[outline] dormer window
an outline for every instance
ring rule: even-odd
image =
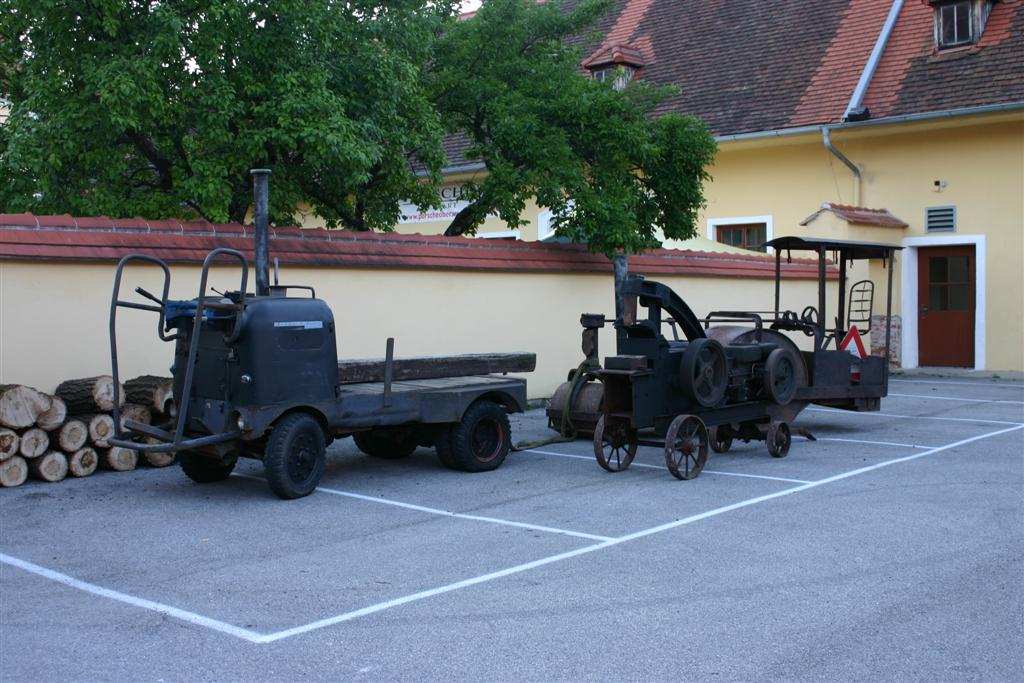
[[[636,75],[638,70],[644,66],[643,57],[637,49],[627,45],[613,45],[609,47],[603,47],[582,63],[583,67],[588,70],[594,80],[609,83],[617,91],[623,90]]]
[[[603,82],[609,82],[616,91],[623,91],[633,77],[637,69],[630,66],[624,65],[610,65],[591,70],[592,79]]]
[[[936,45],[939,50],[976,44],[980,39],[993,4],[995,0],[930,0],[935,12],[935,31]]]

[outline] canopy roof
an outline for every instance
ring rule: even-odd
[[[889,258],[895,250],[901,250],[903,246],[887,243],[878,243],[842,240],[815,238],[805,238],[793,236],[785,236],[768,241],[767,245],[778,250],[795,251],[837,251],[846,259],[878,259]]]

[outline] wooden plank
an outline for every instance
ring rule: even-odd
[[[519,373],[532,372],[536,364],[536,355],[532,353],[495,353],[491,354],[472,354],[453,356],[394,358],[393,381],[471,376],[513,372]],[[350,359],[339,361],[339,384],[350,384],[370,382],[382,382],[384,378],[385,359]]]

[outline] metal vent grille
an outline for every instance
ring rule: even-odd
[[[956,206],[941,206],[939,207],[930,207],[926,208],[926,232],[952,232],[956,230]]]

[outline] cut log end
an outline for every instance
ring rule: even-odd
[[[114,389],[113,378],[108,375],[68,380],[58,386],[55,393],[66,402],[68,411],[72,414],[83,414],[99,412],[108,412],[113,409]],[[119,402],[122,406],[125,401],[125,393],[122,389],[119,394]]]
[[[67,405],[63,400],[56,396],[51,396],[51,407],[40,415],[37,419],[36,424],[38,427],[47,431],[54,431],[60,428],[65,422],[67,415]]]
[[[29,474],[34,478],[49,482],[56,482],[62,480],[67,476],[69,468],[67,459],[64,454],[58,451],[49,451],[42,456],[34,459],[28,462]]]
[[[92,475],[97,469],[99,462],[99,457],[95,449],[87,447],[80,449],[67,457],[68,468],[68,472],[71,476],[78,477],[84,477]]]
[[[113,417],[107,414],[94,414],[96,415],[81,416],[83,420],[87,421],[88,426],[89,440],[93,445],[101,448],[105,448],[109,446],[108,439],[114,436],[115,432]]]
[[[145,375],[128,380],[124,384],[125,392],[128,402],[140,404],[159,414],[169,414],[173,401],[173,379],[168,377],[162,377],[150,375]]]
[[[176,460],[176,454],[171,452],[141,452],[139,457],[151,467],[165,467],[173,464]],[[146,444],[162,443],[155,439],[151,438],[146,438]]]
[[[51,408],[52,402],[49,396],[30,387],[19,385],[0,385],[0,426],[18,429],[34,426],[39,416]]]
[[[73,418],[65,423],[56,434],[58,447],[66,453],[74,453],[85,447],[89,439],[89,431],[88,424],[80,419]]]
[[[49,434],[45,431],[36,427],[24,430],[21,434],[20,439],[19,454],[26,459],[31,459],[39,457],[45,454],[49,448],[50,443]]]
[[[121,472],[134,470],[138,462],[138,454],[135,450],[116,446],[110,448],[103,453],[100,458],[101,464],[105,467],[112,470]]]
[[[18,454],[20,446],[20,437],[14,430],[6,428],[0,428],[0,461],[3,461]]]
[[[13,456],[0,463],[0,486],[7,487],[14,487],[19,486],[25,482],[28,476],[28,466],[26,460],[20,456]]]

